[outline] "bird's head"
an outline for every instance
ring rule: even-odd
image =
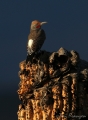
[[[48,23],[46,22],[41,22],[37,20],[33,20],[35,21],[32,21],[31,26],[31,30],[37,30],[41,29],[41,27],[42,25]]]

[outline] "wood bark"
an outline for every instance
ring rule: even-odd
[[[19,105],[18,116],[18,120],[75,120],[87,118],[88,114],[88,62],[82,60],[77,52],[73,50],[72,51],[68,51],[64,48],[60,48],[57,52],[53,52],[51,53],[46,51],[42,51],[33,56],[27,56],[27,59],[23,61],[19,64],[20,70],[18,74],[19,74],[20,79],[18,92],[19,98],[22,102],[22,103],[23,104]]]

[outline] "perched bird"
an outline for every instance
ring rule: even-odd
[[[45,33],[43,29],[41,29],[41,26],[46,23],[48,22],[39,22],[38,20],[34,20],[33,22],[32,20],[29,36],[28,34],[28,38],[27,49],[28,55],[32,55],[33,53],[37,53],[41,48],[46,38],[46,37]]]

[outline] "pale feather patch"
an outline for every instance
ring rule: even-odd
[[[29,55],[31,55],[34,51],[32,49],[33,40],[31,39],[29,39],[28,42],[28,46],[27,50]]]
[[[33,43],[33,40],[31,39],[29,39],[28,43],[28,47],[32,48],[31,47]]]

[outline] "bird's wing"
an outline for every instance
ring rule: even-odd
[[[33,31],[29,34],[28,39],[28,46],[29,44],[28,48],[29,50],[29,52],[30,54],[34,52],[36,52],[40,49],[41,49],[42,46],[46,38],[44,30],[43,30],[36,32],[37,31]],[[31,46],[31,50],[30,48],[29,45],[30,46]],[[30,40],[30,41],[29,42],[29,40]],[[32,51],[33,52],[31,52],[31,51]]]
[[[34,43],[32,47],[34,51],[36,51],[40,50],[46,38],[46,36],[44,30],[42,30],[38,32],[36,38],[35,40],[34,38]]]

